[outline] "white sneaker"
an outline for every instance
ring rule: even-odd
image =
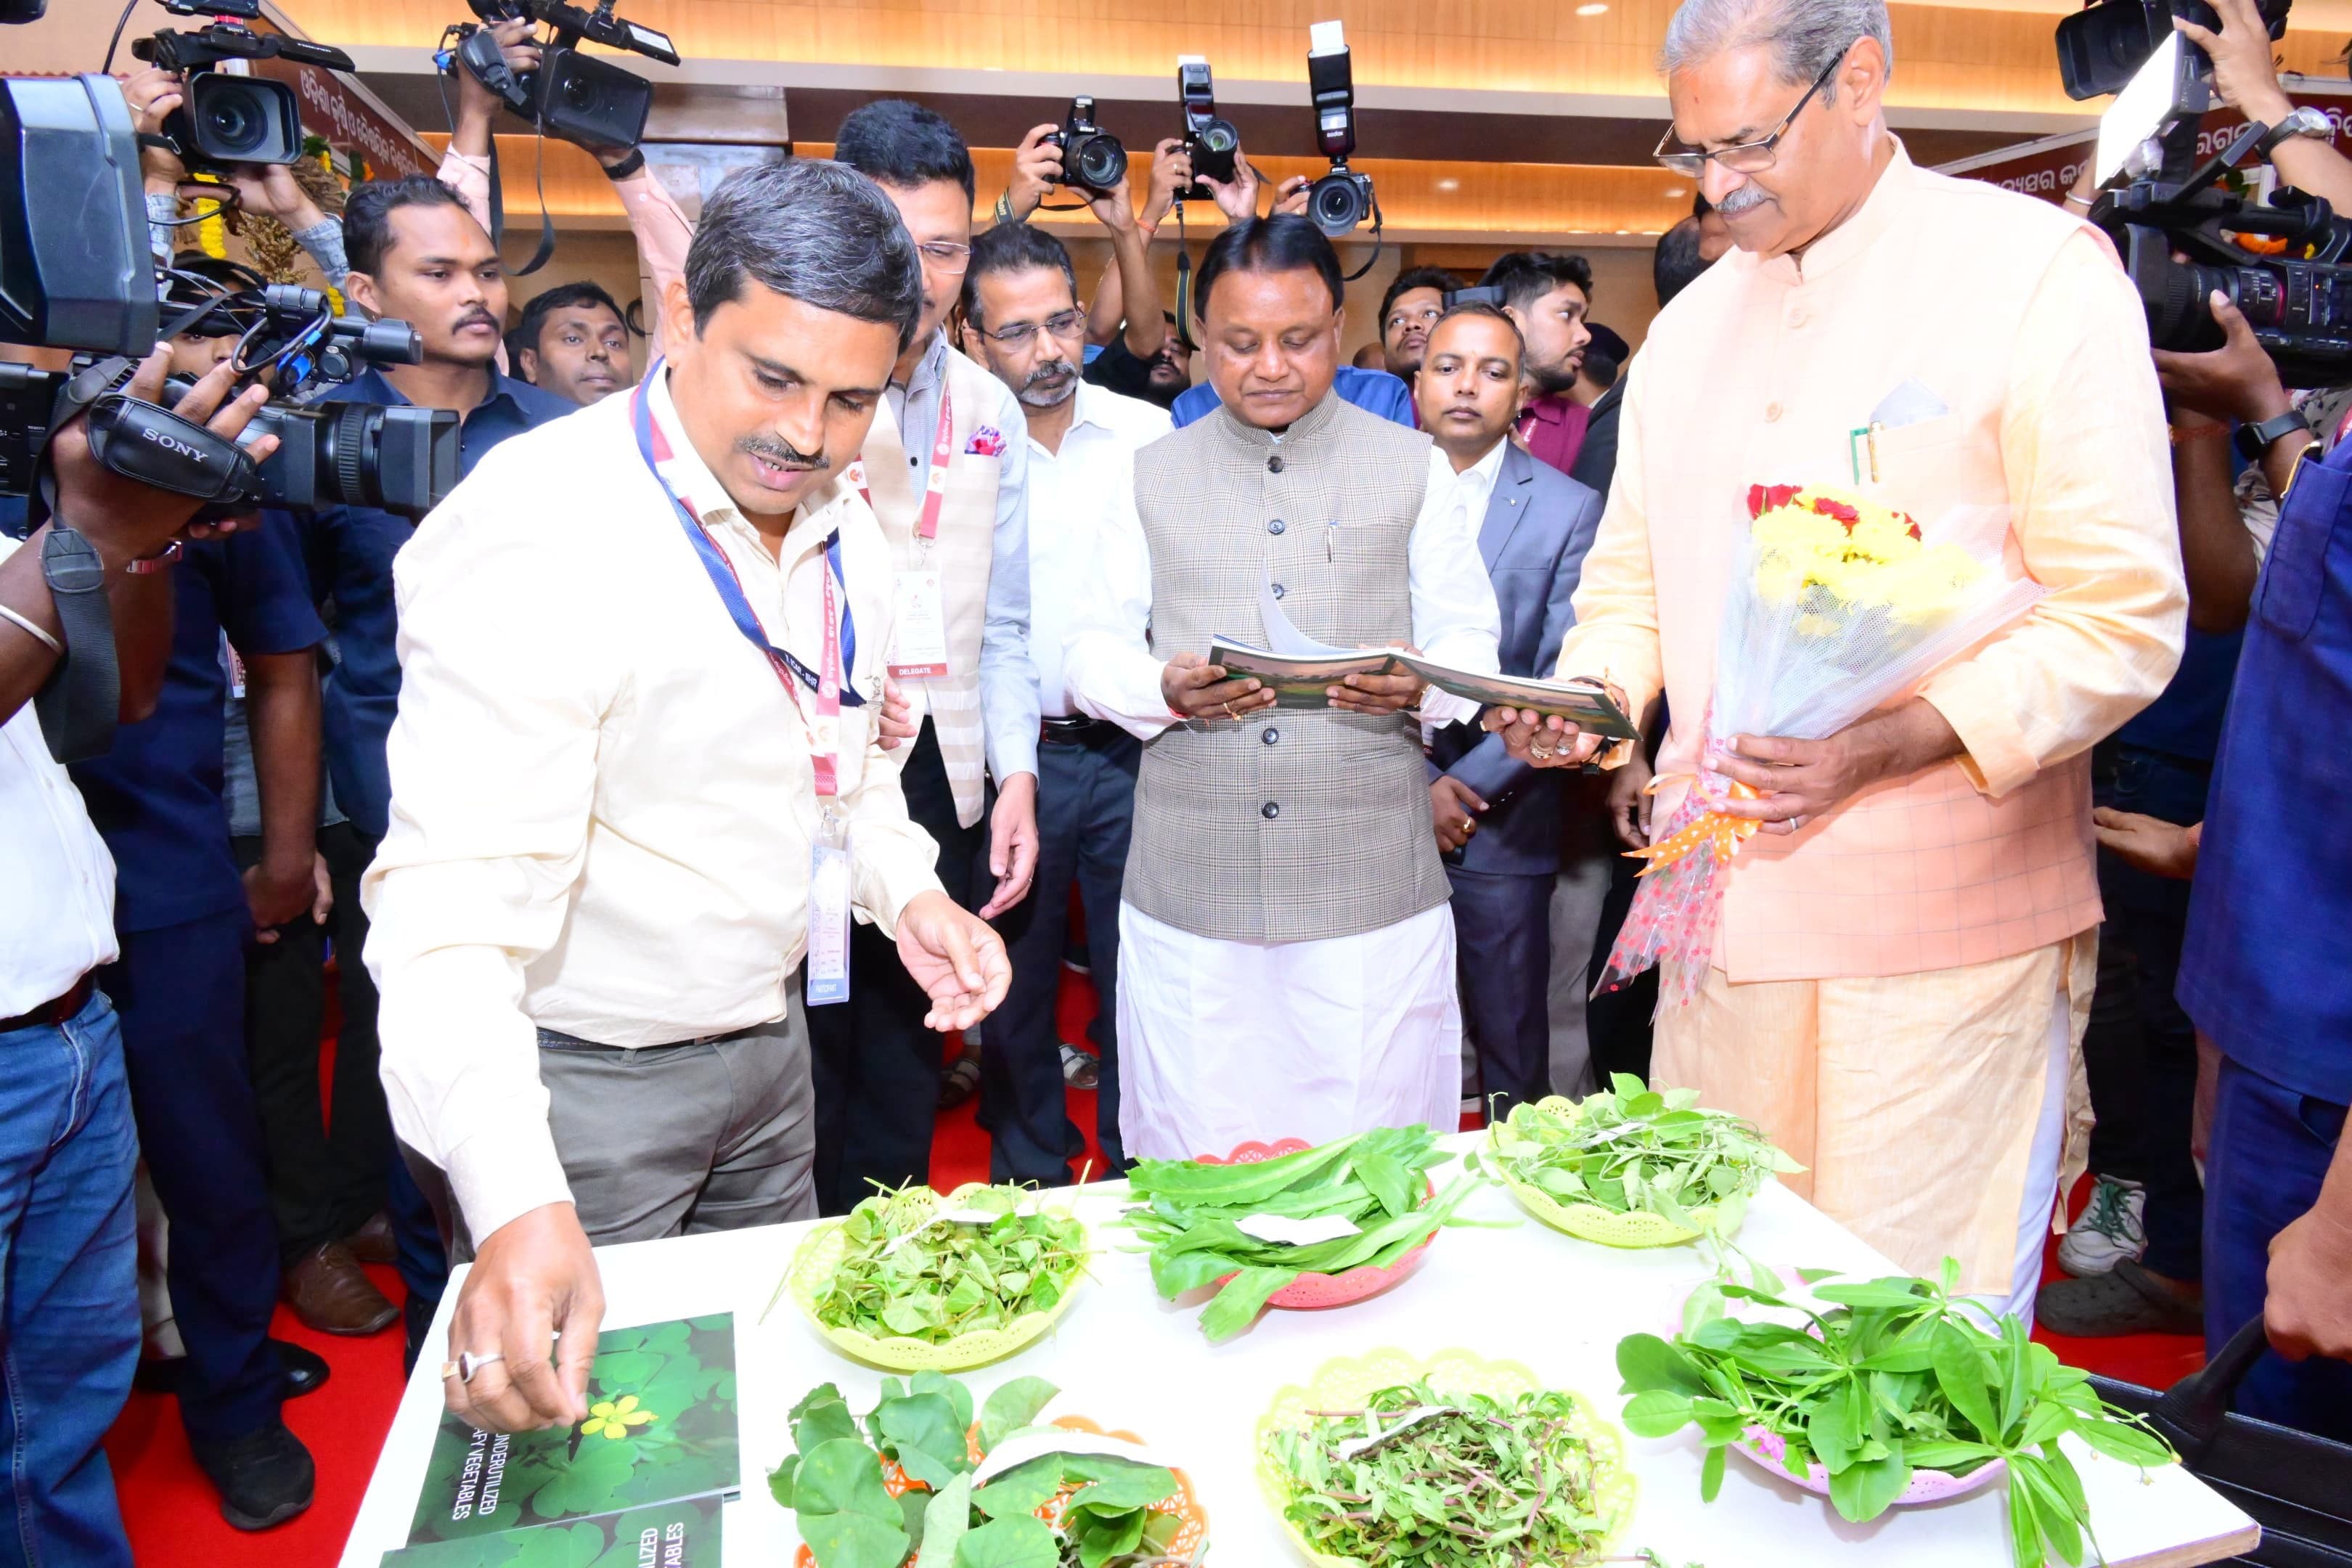
[[[2143,1225],[2145,1191],[2139,1183],[2096,1174],[2091,1196],[2083,1212],[2062,1240],[2056,1252],[2059,1264],[2068,1273],[2079,1279],[2109,1273],[2121,1259],[2139,1260],[2147,1245]]]

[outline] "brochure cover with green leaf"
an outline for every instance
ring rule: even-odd
[[[383,1555],[380,1568],[718,1568],[721,1561],[721,1500],[715,1494],[565,1523],[516,1529],[467,1540],[437,1542],[394,1550]]]
[[[509,1531],[624,1513],[650,1505],[735,1492],[740,1485],[735,1351],[731,1313],[604,1331],[588,1383],[589,1415],[576,1426],[514,1435],[480,1432],[456,1416],[443,1417],[409,1536],[409,1545],[472,1540]]]

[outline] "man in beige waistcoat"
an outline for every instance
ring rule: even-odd
[[[1578,594],[1558,673],[1613,680],[1636,714],[1663,689],[1673,723],[1656,766],[1663,779],[1707,766],[1761,793],[1729,808],[1763,825],[1727,868],[1713,953],[1690,1003],[1660,1009],[1655,1075],[1753,1120],[1811,1171],[1790,1184],[1911,1271],[1958,1258],[1962,1289],[2021,1316],[2029,1312],[2061,1173],[2101,910],[2094,868],[2086,751],[2162,690],[2180,654],[2185,600],[2162,415],[2139,301],[2104,237],[2056,206],[1916,168],[1882,112],[1894,53],[1885,0],[1686,0],[1670,24],[1664,55],[1674,119],[1660,160],[1697,179],[1738,245],[1659,315],[1629,374],[1614,487]],[[2013,557],[2048,593],[2023,618],[1936,671],[1915,695],[1823,740],[1705,734],[1729,562],[1753,484],[1844,486],[1927,520],[1970,504],[2011,508]],[[1584,759],[1597,742],[1495,715],[1515,748],[1550,766]],[[1655,819],[1666,823],[1683,791],[1662,791]]]

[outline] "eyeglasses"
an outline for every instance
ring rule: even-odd
[[[926,263],[935,266],[943,271],[960,273],[967,270],[971,250],[970,244],[943,241],[926,241],[917,246]]]
[[[1803,96],[1770,133],[1760,139],[1707,152],[1686,148],[1677,142],[1671,124],[1653,153],[1657,162],[1671,172],[1693,178],[1701,176],[1709,160],[1733,173],[1752,174],[1770,169],[1776,163],[1778,145],[1789,132],[1796,118],[1832,78],[1846,57],[1843,50],[1814,80]]]
[[[1042,330],[1055,339],[1066,340],[1079,336],[1086,325],[1086,317],[1082,310],[1071,309],[1051,315],[1042,324]],[[1007,350],[1018,350],[1029,344],[1039,331],[1041,323],[1015,322],[995,331],[984,331],[982,334]]]

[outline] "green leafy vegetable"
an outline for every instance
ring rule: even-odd
[[[1698,1108],[1696,1089],[1650,1089],[1639,1078],[1613,1073],[1610,1090],[1591,1094],[1574,1105],[1520,1102],[1492,1135],[1493,1156],[1512,1178],[1564,1204],[1590,1203],[1616,1214],[1644,1212],[1720,1241],[1738,1228],[1746,1204],[1771,1173],[1794,1173],[1805,1168],[1771,1144],[1753,1123],[1724,1112]],[[1699,1217],[1702,1210],[1714,1210],[1710,1225]]]
[[[1360,1411],[1313,1411],[1309,1425],[1278,1426],[1268,1433],[1264,1452],[1286,1485],[1285,1518],[1314,1551],[1376,1564],[1412,1564],[1415,1568],[1563,1568],[1599,1561],[1619,1520],[1609,1495],[1609,1465],[1585,1438],[1572,1396],[1550,1390],[1524,1394],[1511,1400],[1453,1393],[1419,1381],[1375,1392]]]
[[[2080,1478],[2057,1440],[2072,1432],[2099,1453],[2142,1467],[2170,1463],[2177,1456],[2137,1418],[2104,1403],[2082,1371],[2063,1365],[2013,1318],[1989,1332],[1952,1294],[1958,1268],[1947,1258],[1939,1282],[1906,1279],[1814,1283],[1812,1298],[1831,1306],[1821,1313],[1772,1289],[1720,1284],[1703,1287],[1674,1343],[1645,1333],[1629,1336],[1617,1347],[1628,1430],[1657,1437],[1696,1424],[1709,1449],[1702,1495],[1712,1500],[1726,1447],[1760,1426],[1784,1442],[1783,1468],[1801,1479],[1815,1461],[1828,1473],[1832,1503],[1846,1520],[1876,1518],[1905,1492],[1916,1468],[1968,1475],[1998,1458],[2009,1464],[2009,1525],[2018,1568],[2039,1568],[2047,1552],[2078,1564],[2091,1531]],[[1726,1300],[1802,1317],[1807,1326],[1723,1314]]]
[[[979,1483],[980,1461],[1003,1439],[1026,1429],[1059,1390],[1036,1377],[1014,1379],[997,1388],[978,1410],[969,1389],[953,1378],[926,1371],[908,1384],[886,1377],[877,1407],[860,1423],[831,1384],[810,1392],[791,1413],[797,1451],[770,1474],[770,1488],[779,1502],[794,1511],[796,1526],[820,1568],[905,1568],[919,1549],[922,1568],[1184,1568],[1168,1551],[1184,1520],[1165,1506],[1181,1492],[1175,1475],[1162,1467],[1114,1455],[1047,1451]]]
[[[1009,1185],[972,1188],[951,1200],[918,1184],[863,1200],[842,1223],[842,1256],[814,1303],[819,1323],[878,1338],[907,1338],[938,1345],[967,1333],[1008,1328],[1024,1315],[1051,1310],[1062,1301],[1088,1261],[1085,1228],[1069,1212],[1044,1205],[1034,1192]]]
[[[1130,1191],[1141,1202],[1127,1210],[1127,1223],[1149,1247],[1154,1286],[1165,1300],[1233,1276],[1202,1312],[1200,1325],[1210,1341],[1222,1341],[1249,1326],[1270,1297],[1307,1272],[1335,1274],[1360,1266],[1388,1268],[1427,1240],[1478,1184],[1467,1172],[1433,1199],[1427,1173],[1446,1159],[1427,1126],[1370,1131],[1254,1164],[1215,1165],[1192,1161],[1141,1161],[1129,1174]],[[1356,1233],[1299,1245],[1262,1239],[1241,1226],[1255,1215],[1295,1222],[1336,1216],[1358,1226]]]

